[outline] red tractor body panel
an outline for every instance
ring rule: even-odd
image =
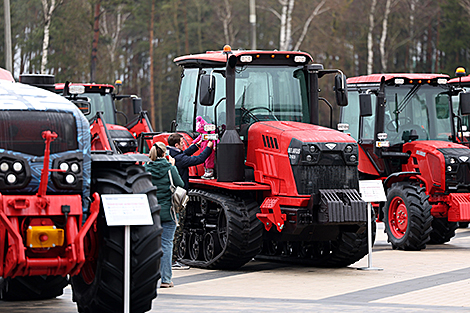
[[[271,196],[296,197],[303,197],[303,195],[299,195],[291,168],[289,146],[293,138],[305,142],[328,143],[356,143],[351,136],[320,126],[296,122],[283,122],[271,121],[269,122],[259,122],[252,125],[249,130],[248,135],[248,143],[247,150],[246,165],[254,169],[254,173],[255,181],[263,184],[267,184],[271,186]]]
[[[380,83],[383,76],[387,82],[388,81],[397,78],[402,78],[410,80],[430,80],[438,78],[444,78],[448,79],[450,77],[445,74],[427,74],[405,73],[395,73],[391,74],[375,74],[355,77],[351,77],[347,79],[347,84],[374,83]]]
[[[237,51],[232,51],[231,54],[224,53],[223,51],[208,51],[208,52],[199,54],[182,56],[174,59],[174,61],[177,65],[181,65],[186,63],[203,62],[209,62],[220,63],[221,67],[226,65],[228,55],[234,55],[237,57],[245,55],[248,55],[256,57],[262,55],[271,55],[271,59],[280,58],[293,58],[298,55],[299,56],[306,56],[306,62],[312,61],[313,59],[308,53],[297,51],[296,52],[290,51],[253,51],[239,50]]]

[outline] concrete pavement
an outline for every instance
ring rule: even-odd
[[[367,257],[346,268],[334,269],[324,269],[265,262],[252,261],[237,271],[220,271],[195,269],[173,271],[175,288],[159,289],[159,295],[153,302],[152,312],[238,312],[242,311],[319,312],[470,312],[470,228],[457,230],[457,235],[449,243],[442,245],[428,245],[427,249],[417,252],[392,250],[383,231],[383,224],[379,224],[372,260],[372,266],[383,268],[383,271],[361,271],[356,268],[367,267]],[[32,309],[36,312],[76,312],[76,305],[71,300],[71,290],[68,286],[62,296],[52,300],[24,302],[0,302],[0,312],[22,313]]]

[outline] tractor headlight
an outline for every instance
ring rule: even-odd
[[[66,175],[65,179],[68,184],[74,184],[76,179],[75,180],[75,176],[71,174],[67,174],[69,175]]]
[[[74,173],[78,173],[80,169],[79,165],[77,164],[79,163],[72,163],[71,167],[70,167],[72,172]]]
[[[69,170],[69,166],[68,163],[64,162],[59,165],[59,169],[65,172],[67,172]]]
[[[53,183],[58,189],[75,190],[81,190],[83,185],[83,157],[82,153],[73,153],[53,160],[53,168],[61,170],[59,171],[55,171],[51,173]]]
[[[16,172],[21,172],[23,170],[23,166],[21,162],[15,162],[13,165],[13,170]]]
[[[0,170],[3,172],[5,172],[9,170],[9,164],[5,162],[2,162],[0,165]]]
[[[17,177],[13,174],[8,174],[6,178],[8,183],[11,184],[12,184],[16,183],[17,179]]]

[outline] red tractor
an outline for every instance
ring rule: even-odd
[[[115,87],[108,84],[97,84],[93,83],[79,84],[60,83],[55,85],[55,91],[61,94],[77,104],[90,122],[92,137],[92,150],[99,150],[112,151],[119,154],[134,153],[137,151],[138,144],[137,140],[141,133],[153,132],[150,120],[146,111],[142,111],[142,103],[141,99],[134,95],[119,95],[119,88],[122,83],[118,80],[116,81],[117,91],[115,94]],[[115,102],[127,98],[131,98],[132,100],[135,117],[128,123],[127,117],[124,113],[117,110]],[[124,117],[127,125],[123,126],[117,124],[118,114]]]
[[[386,190],[387,201],[378,212],[378,218],[385,223],[385,229],[389,240],[394,248],[409,250],[419,250],[425,248],[426,243],[442,244],[448,241],[455,235],[456,223],[470,221],[470,169],[469,164],[470,150],[462,144],[462,124],[459,116],[453,113],[452,96],[459,92],[448,84],[449,76],[438,74],[376,74],[372,75],[348,78],[349,106],[342,108],[340,120],[343,128],[348,124],[350,135],[359,141],[359,170],[361,179],[382,179]],[[459,105],[463,112],[468,112],[469,98],[462,97]]]
[[[347,92],[344,75],[337,69],[324,69],[321,64],[312,64],[312,58],[308,53],[288,51],[232,51],[228,46],[222,51],[210,51],[206,53],[179,57],[174,62],[183,69],[176,121],[176,131],[182,134],[188,146],[196,136],[196,117],[200,116],[214,126],[220,140],[216,146],[216,180],[199,179],[203,172],[193,168],[190,172],[191,178],[183,240],[178,253],[184,263],[203,268],[239,268],[254,257],[317,266],[337,267],[352,264],[367,254],[366,207],[358,192],[358,147],[353,138],[340,132],[317,125],[319,120],[319,100],[325,101],[332,108],[326,99],[319,96],[319,79],[328,74],[335,74],[335,92],[338,105],[347,105]],[[156,135],[154,141],[166,141],[169,133]]]
[[[50,298],[61,295],[70,278],[74,299],[80,312],[118,312],[123,310],[124,286],[124,226],[107,226],[100,195],[109,194],[146,194],[153,219],[153,226],[131,226],[131,258],[130,306],[132,312],[144,312],[150,310],[152,301],[155,297],[161,254],[161,229],[156,189],[152,184],[150,175],[138,164],[149,160],[146,156],[137,154],[126,154],[116,146],[118,142],[107,133],[104,122],[93,127],[102,127],[98,134],[102,149],[96,151],[97,144],[91,145],[92,139],[89,122],[75,104],[57,94],[10,80],[0,82],[0,125],[3,130],[0,134],[0,276],[1,300],[34,300]],[[22,75],[20,81],[35,85],[54,91],[53,76]],[[89,108],[90,104],[85,99],[78,99],[76,105]]]

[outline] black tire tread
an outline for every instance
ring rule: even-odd
[[[398,249],[414,251],[418,251],[425,248],[430,239],[430,234],[432,230],[432,225],[433,218],[431,214],[431,206],[428,201],[429,196],[425,192],[425,187],[416,186],[407,182],[395,183],[388,191],[387,196],[388,200],[384,207],[384,217],[385,229],[388,236],[388,240],[392,245],[394,249]],[[408,215],[408,223],[407,230],[403,238],[399,239],[395,238],[391,232],[388,220],[388,209],[394,193],[402,197],[406,204]]]
[[[57,297],[63,294],[63,289],[68,285],[68,281],[66,277],[58,276],[27,276],[23,277],[9,278],[5,280],[5,289],[0,294],[2,295],[1,299],[7,301],[45,300]]]
[[[131,273],[130,308],[132,312],[145,312],[151,309],[152,300],[157,296],[156,292],[157,282],[160,277],[161,237],[162,231],[159,214],[160,208],[156,196],[156,189],[151,182],[151,176],[140,166],[132,165],[126,168],[99,168],[93,171],[92,191],[96,191],[100,194],[147,194],[154,224],[147,226],[131,226]],[[99,224],[103,235],[102,242],[99,248],[100,252],[101,267],[97,269],[95,280],[88,286],[80,276],[72,277],[73,299],[77,304],[78,312],[123,312],[123,293],[124,275],[123,271],[124,255],[124,227],[106,227],[103,211],[100,211]]]
[[[449,241],[453,237],[455,236],[455,231],[458,227],[458,222],[449,222],[447,218],[438,218],[434,217],[432,223],[432,230],[430,234],[430,239],[429,244],[443,244]]]

